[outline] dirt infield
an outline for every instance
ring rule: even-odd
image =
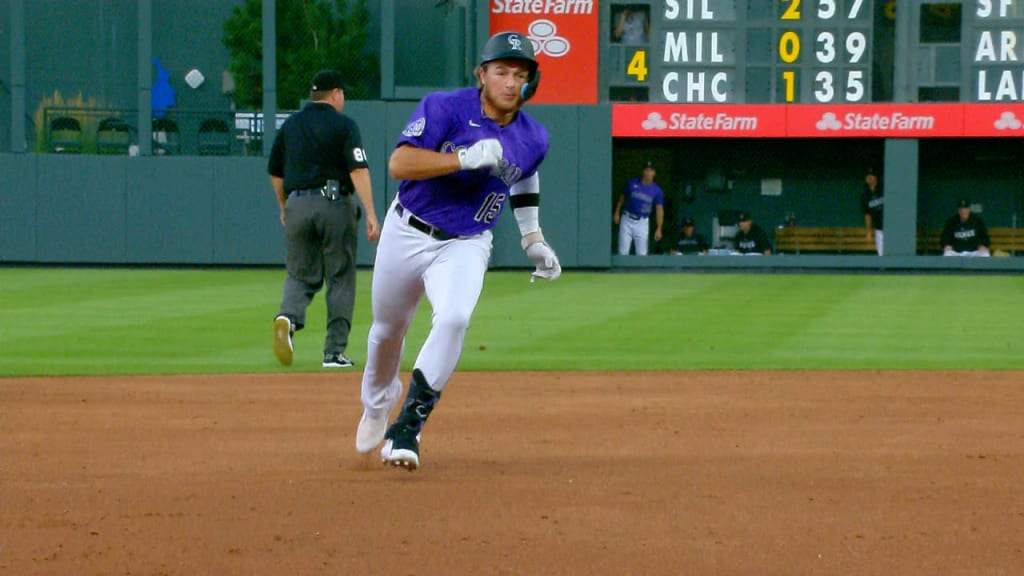
[[[457,374],[425,430],[420,471],[391,469],[353,451],[354,430],[360,414],[358,371],[331,374],[0,380],[0,574],[49,574],[231,574],[570,575],[593,574],[678,575],[786,574],[1015,575],[1024,572],[1024,373],[810,372],[549,373]]]

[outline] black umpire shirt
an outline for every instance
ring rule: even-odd
[[[340,181],[341,194],[351,194],[354,190],[350,175],[351,170],[367,167],[358,127],[352,119],[338,112],[327,102],[312,102],[286,120],[279,130],[271,151],[268,168],[270,175],[282,178],[286,195],[293,190],[320,188],[332,179]]]

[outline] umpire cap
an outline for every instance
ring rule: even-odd
[[[527,83],[523,86],[522,95],[524,101],[529,100],[535,93],[540,81],[540,75],[533,45],[528,36],[512,31],[506,31],[495,34],[488,40],[483,49],[479,64],[481,66],[495,60],[506,59],[514,59],[523,60],[529,63],[530,71]]]
[[[321,70],[314,77],[311,84],[311,91],[315,92],[320,91],[327,91],[337,89],[344,89],[344,84],[342,76],[340,72],[336,70]]]

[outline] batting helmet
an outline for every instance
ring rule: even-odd
[[[530,72],[527,82],[522,89],[522,96],[524,101],[529,100],[534,94],[539,86],[540,76],[539,66],[536,59],[532,43],[528,37],[517,32],[507,31],[493,35],[484,46],[479,64],[482,66],[491,61],[502,59],[515,59],[524,60],[530,63]]]

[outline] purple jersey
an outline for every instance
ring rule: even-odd
[[[399,202],[408,210],[427,223],[453,235],[470,236],[493,228],[509,196],[509,186],[534,174],[546,155],[549,145],[547,133],[543,126],[520,110],[512,122],[502,128],[483,114],[478,88],[468,88],[449,92],[432,93],[422,98],[397,144],[450,153],[468,147],[482,139],[497,138],[503,146],[503,160],[498,167],[459,171],[443,176],[421,180],[403,180],[399,188]]]
[[[664,195],[662,189],[655,183],[644,185],[641,178],[637,177],[630,180],[627,184],[625,190],[627,197],[624,207],[625,212],[629,215],[639,218],[646,218],[650,216],[654,206],[664,204]]]

